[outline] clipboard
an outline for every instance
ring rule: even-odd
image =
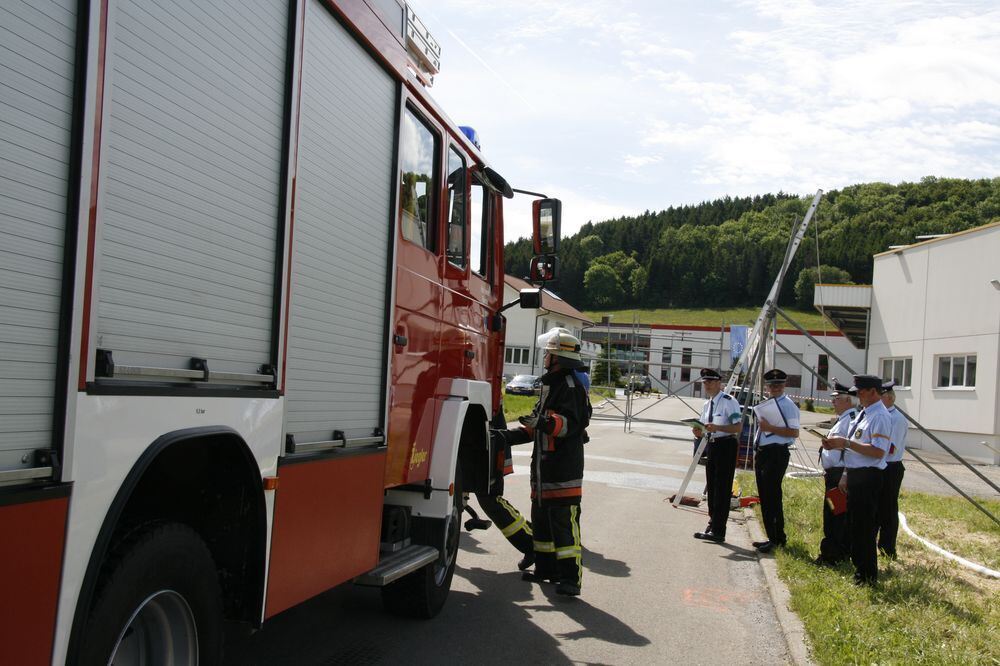
[[[762,418],[773,424],[780,424],[784,423],[784,418],[775,400],[771,398],[751,408],[758,419]]]
[[[833,487],[825,493],[825,501],[831,512],[835,516],[843,514],[847,511],[847,495],[841,491],[839,487]]]
[[[809,427],[805,427],[804,429],[811,434],[822,440],[828,437],[828,435],[821,432],[813,428]]]
[[[681,422],[686,424],[694,428],[700,429],[704,431],[706,428],[705,424],[701,422],[701,420],[697,418],[691,418],[687,419],[681,419]]]

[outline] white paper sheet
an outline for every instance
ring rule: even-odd
[[[776,402],[773,398],[765,401],[753,407],[753,410],[758,419],[763,418],[771,424],[784,427],[784,420]]]

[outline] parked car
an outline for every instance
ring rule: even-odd
[[[632,375],[626,383],[626,389],[634,393],[647,394],[651,393],[651,378],[647,375]]]
[[[505,391],[507,394],[518,395],[534,395],[540,393],[541,383],[539,377],[532,375],[516,375],[510,382],[506,384]]]

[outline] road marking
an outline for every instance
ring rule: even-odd
[[[589,470],[584,471],[584,482],[599,483],[610,486],[634,490],[653,491],[666,493],[671,492],[676,492],[680,486],[681,479],[677,477],[631,472],[613,472]],[[515,465],[513,476],[529,476],[531,467]]]
[[[686,472],[688,467],[684,466],[622,458],[598,455],[585,454],[585,460],[596,460],[638,466],[653,469],[662,469],[681,472]],[[512,456],[519,457],[527,457],[531,456],[531,452],[519,451],[515,451]]]

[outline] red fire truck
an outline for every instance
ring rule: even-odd
[[[38,0],[0,6],[0,508],[0,567],[6,574],[0,620],[0,664],[153,663],[215,662],[219,659],[224,621],[259,626],[267,619],[346,580],[380,586],[389,611],[432,617],[445,601],[455,566],[463,491],[483,489],[489,478],[488,422],[500,406],[505,306],[539,307],[540,291],[527,289],[516,303],[503,306],[503,201],[513,190],[482,156],[473,135],[450,122],[425,91],[441,51],[401,0],[276,0],[253,2],[165,2],[158,0]],[[535,201],[537,278],[553,276],[558,235],[558,200]]]

